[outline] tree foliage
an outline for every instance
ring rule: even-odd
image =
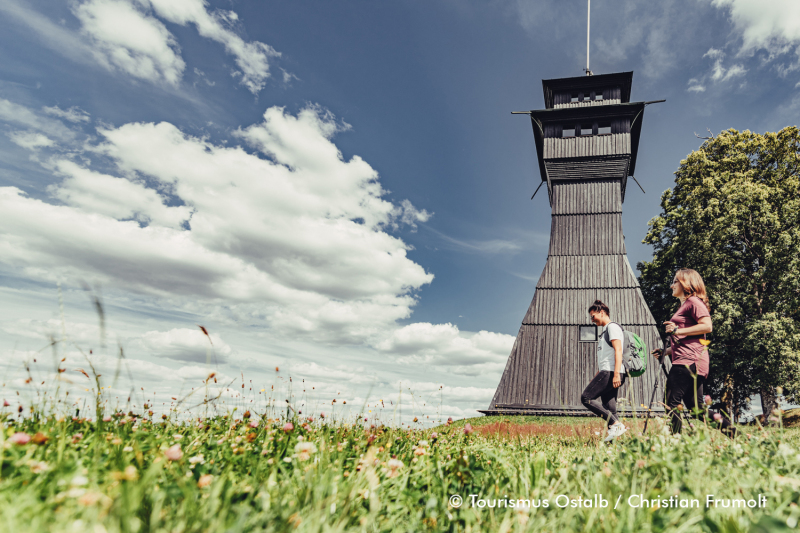
[[[775,405],[775,386],[783,386],[788,400],[800,399],[800,222],[800,129],[788,127],[776,133],[759,134],[731,129],[709,139],[679,164],[674,189],[665,191],[661,198],[662,213],[649,222],[650,229],[643,242],[654,247],[653,261],[639,263],[641,288],[657,320],[668,320],[677,308],[678,301],[671,296],[669,285],[676,270],[683,267],[694,268],[703,276],[709,293],[714,330],[710,350],[711,361],[710,388],[716,397],[722,397],[735,409],[743,406],[750,395],[760,392],[765,413],[769,413]]]

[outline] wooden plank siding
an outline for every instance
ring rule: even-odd
[[[596,256],[552,256],[548,258],[543,271],[536,286],[537,289],[555,289],[559,288],[578,289],[609,288],[635,288],[639,287],[638,281],[631,270],[624,255],[598,255]]]
[[[544,137],[544,159],[548,159],[624,155],[630,155],[630,133],[613,133],[609,134],[569,137]]]
[[[549,409],[539,409],[543,411],[555,408],[584,410],[580,400],[582,391],[596,373],[596,343],[577,343],[577,328],[568,326],[523,326],[520,330],[513,352],[489,408],[527,408],[535,410],[535,406],[549,406]],[[656,378],[660,370],[655,359],[648,360],[648,371],[641,377],[627,379],[618,396],[618,410],[625,410],[626,405],[640,408],[642,404],[647,404]],[[652,326],[622,325],[627,329],[639,335],[651,350],[660,345],[657,329]],[[563,355],[558,358],[524,358],[526,352],[555,352]]]
[[[612,213],[608,214],[572,215],[552,216],[549,255],[596,255],[625,254],[625,248],[622,227],[621,213]]]
[[[606,180],[604,181],[574,182],[565,182],[553,184],[553,192],[552,215],[592,214],[609,213],[622,213],[622,200],[618,180]]]
[[[550,242],[547,259],[490,406],[482,413],[561,414],[573,416],[591,415],[580,402],[581,392],[597,372],[597,342],[579,342],[579,326],[591,324],[587,309],[598,298],[609,306],[612,320],[642,337],[649,351],[661,346],[659,330],[643,296],[637,279],[627,258],[622,225],[622,208],[626,183],[635,163],[642,121],[630,126],[645,104],[629,103],[632,72],[589,77],[543,80],[546,110],[530,111],[542,179],[547,181],[551,210]],[[618,410],[624,412],[648,402],[653,386],[661,371],[656,359],[650,358],[644,376],[627,379],[619,394]],[[563,137],[565,128],[576,129],[577,136]],[[599,134],[601,128],[610,128],[610,133]],[[601,91],[604,98],[595,99]]]

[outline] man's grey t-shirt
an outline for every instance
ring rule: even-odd
[[[602,329],[599,336],[597,356],[598,358],[598,367],[600,371],[614,371],[615,361],[615,353],[614,348],[607,343],[604,336],[606,329],[608,330],[610,341],[619,340],[624,343],[624,334],[622,328],[617,324],[612,322]],[[622,365],[620,373],[625,373],[625,369]]]

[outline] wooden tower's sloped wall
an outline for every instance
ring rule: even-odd
[[[630,103],[632,72],[543,81],[546,110],[530,111],[541,177],[546,182],[551,208],[551,228],[548,258],[493,399],[485,414],[505,413],[586,415],[591,414],[580,402],[581,392],[598,371],[596,357],[598,342],[581,342],[578,327],[591,325],[588,309],[595,300],[600,299],[610,307],[612,321],[641,336],[650,351],[660,345],[659,333],[627,258],[622,225],[622,210],[628,178],[634,173],[645,102]],[[627,379],[619,394],[618,410],[644,412],[660,369],[653,358],[649,358],[647,372],[641,377]]]
[[[501,380],[487,412],[523,412],[531,414],[590,414],[580,402],[581,391],[597,372],[597,343],[578,341],[578,326],[590,324],[587,308],[598,298],[610,307],[612,320],[640,336],[651,349],[660,342],[655,322],[645,302],[626,256],[621,224],[621,197],[619,180],[562,182],[553,184],[552,222],[549,255],[530,306],[525,316]],[[626,381],[618,397],[627,399],[617,407],[624,411],[634,408],[640,411],[648,403],[658,369],[651,359],[647,374]]]

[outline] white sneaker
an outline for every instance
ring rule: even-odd
[[[609,442],[617,438],[623,434],[627,431],[627,427],[620,423],[611,426],[608,430],[608,436],[604,440],[604,442]]]

